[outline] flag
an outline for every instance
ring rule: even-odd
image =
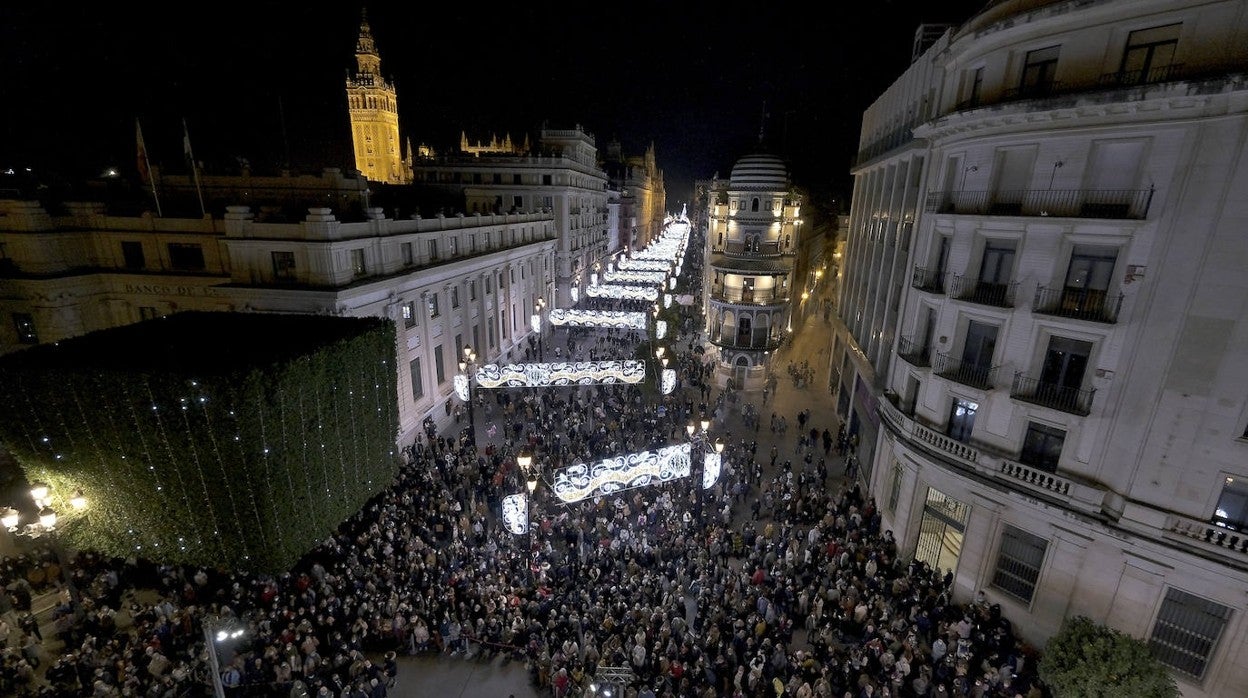
[[[151,180],[151,174],[148,156],[139,120],[136,118],[137,167],[140,178],[143,183],[148,184]]]
[[[195,164],[189,136],[189,132],[185,119],[183,119],[184,133],[183,145],[184,147],[184,155],[193,171],[195,167]]]

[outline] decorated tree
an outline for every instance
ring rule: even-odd
[[[1176,698],[1180,695],[1175,681],[1166,668],[1152,656],[1145,642],[1093,621],[1086,616],[1067,618],[1061,630],[1049,640],[1038,666],[1039,675],[1050,687],[1054,696],[1065,698],[1107,698],[1130,695],[1135,698]]]
[[[275,572],[285,570],[391,482],[397,472],[397,420],[394,324],[386,319],[188,312],[35,347],[0,359],[0,440],[16,457],[29,482],[42,481],[58,492],[82,491],[90,507],[60,528],[67,545],[115,556],[136,555],[157,561]]]

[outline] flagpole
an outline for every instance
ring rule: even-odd
[[[193,178],[201,211],[201,217],[206,216],[206,212],[201,189],[199,173],[199,169],[192,152],[188,130],[185,118],[183,118],[184,134],[184,148],[185,154],[190,161]]]
[[[159,200],[155,179],[152,174],[149,157],[146,149],[139,119],[136,116],[136,136],[138,149],[138,153],[141,159],[140,165],[140,174],[141,178],[147,180],[151,186],[154,201],[158,217],[164,217]]]

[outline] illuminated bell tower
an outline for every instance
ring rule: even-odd
[[[411,161],[403,159],[399,134],[396,92],[392,84],[387,81],[380,72],[381,60],[366,15],[361,22],[356,48],[357,71],[346,79],[346,87],[356,167],[368,180],[387,183],[411,183]]]

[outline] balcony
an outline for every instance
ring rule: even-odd
[[[768,332],[764,331],[747,332],[743,333],[733,331],[712,331],[708,340],[720,347],[739,349],[760,350],[772,350],[778,348],[781,342],[781,337],[771,337]]]
[[[1145,190],[1111,190],[1089,189],[1059,190],[942,191],[929,193],[925,202],[925,212],[965,215],[996,215],[1005,216],[1143,220],[1147,217],[1153,194],[1152,188]]]
[[[917,289],[933,293],[940,294],[944,294],[944,271],[940,269],[925,268],[915,267],[912,278],[912,286]]]
[[[944,378],[972,387],[982,390],[992,390],[997,367],[991,367],[961,360],[939,352],[933,364],[933,369],[936,374]]]
[[[746,291],[742,289],[725,289],[719,286],[712,288],[711,300],[741,305],[754,305],[758,306],[773,305],[780,305],[790,302],[790,297],[787,292],[760,291]]]
[[[966,471],[971,471],[1015,489],[1026,491],[1077,511],[1095,515],[1103,514],[1106,509],[1106,490],[1101,486],[1074,476],[1054,474],[1016,462],[1010,455],[958,441],[922,424],[887,398],[879,402],[882,423],[912,447],[920,449],[950,465]],[[1242,546],[1242,537],[1231,543],[1220,543],[1223,547]],[[1215,534],[1210,537],[1219,540]]]
[[[898,356],[911,365],[918,367],[929,367],[931,364],[931,354],[930,347],[925,344],[921,346],[909,337],[904,336],[899,339],[898,348]]]
[[[954,298],[983,305],[1004,308],[1010,308],[1014,307],[1017,283],[998,284],[985,282],[969,277],[958,275],[953,277],[950,287],[949,295]]]
[[[1083,389],[1064,386],[1025,376],[1021,371],[1015,374],[1010,394],[1012,398],[1078,415],[1088,415],[1096,389]]]
[[[1038,287],[1035,294],[1032,311],[1036,313],[1111,324],[1116,323],[1122,302],[1123,293],[1112,294],[1102,290]]]
[[[730,241],[725,244],[725,253],[731,255],[746,255],[769,256],[775,256],[780,254],[780,249],[779,242],[761,242],[755,245],[747,245],[746,243],[738,241],[736,242]]]
[[[1164,529],[1169,536],[1177,538],[1185,545],[1192,546],[1218,559],[1232,560],[1239,564],[1248,563],[1248,534],[1207,522],[1172,514],[1166,517]]]
[[[1183,79],[1186,73],[1183,63],[1176,63],[1167,65],[1150,67],[1147,71],[1141,70],[1120,71],[1102,74],[1099,79],[1099,86],[1104,87],[1129,87],[1166,82]]]

